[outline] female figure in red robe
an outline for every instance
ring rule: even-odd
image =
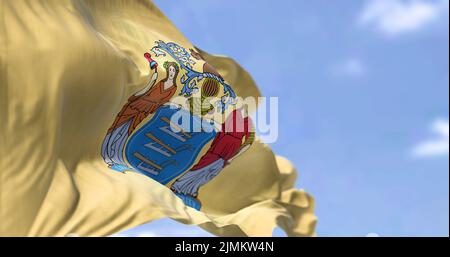
[[[176,193],[191,197],[195,199],[198,195],[198,191],[200,187],[207,183],[219,174],[222,169],[235,157],[248,149],[254,138],[254,132],[251,131],[251,122],[245,112],[243,116],[243,109],[233,111],[222,125],[222,130],[216,136],[212,144],[207,152],[191,170],[187,172],[179,178],[172,184],[171,189]],[[242,142],[245,137],[245,143]]]
[[[155,71],[146,87],[141,90],[130,97],[117,116],[113,124],[109,129],[102,146],[102,155],[106,163],[112,166],[116,164],[126,165],[123,156],[123,150],[126,140],[140,123],[150,114],[152,114],[160,107],[169,101],[175,93],[177,89],[176,81],[179,71],[179,67],[177,63],[173,62],[165,62],[164,67],[166,71],[166,78],[155,84],[155,82],[158,76],[157,69],[158,64],[152,59],[148,52],[144,56],[149,61],[151,69]]]

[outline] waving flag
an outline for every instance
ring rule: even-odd
[[[297,173],[288,161],[275,155],[255,136],[254,125],[249,115],[251,110],[238,106],[239,97],[259,97],[260,93],[249,75],[230,58],[210,55],[191,44],[150,1],[107,0],[15,1],[0,0],[0,88],[0,236],[62,236],[73,233],[83,236],[98,236],[107,235],[166,216],[186,224],[195,224],[216,235],[231,236],[270,236],[274,227],[279,225],[291,236],[314,236],[316,219],[313,213],[313,198],[304,192],[293,188]]]

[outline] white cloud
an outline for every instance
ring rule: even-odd
[[[129,230],[118,233],[111,235],[111,237],[205,237],[212,236],[211,234],[205,231],[198,227],[192,226],[188,226],[183,224],[175,225],[174,224],[164,227],[165,223],[163,226],[159,225],[143,224],[145,225],[138,226]]]
[[[369,233],[365,236],[368,237],[380,237],[379,234],[375,233]]]
[[[123,232],[111,235],[110,237],[160,237],[164,235],[160,235],[152,231],[141,231],[143,232],[135,233]]]
[[[370,0],[364,8],[359,18],[360,24],[364,26],[375,26],[376,29],[388,36],[394,36],[402,33],[415,31],[421,29],[434,21],[442,15],[443,13],[448,12],[448,0]]]
[[[140,233],[135,236],[137,237],[158,237],[162,236],[158,234],[151,231],[147,231]]]
[[[366,69],[363,63],[360,59],[356,58],[350,58],[340,62],[332,67],[332,73],[335,75],[341,76],[358,77],[364,74]]]
[[[201,228],[197,226],[191,226],[179,223],[175,221],[168,218],[165,218],[147,223],[112,235],[114,237],[198,237],[213,236]]]
[[[449,120],[438,119],[432,123],[431,128],[432,132],[436,135],[435,138],[430,139],[420,143],[415,147],[414,146],[413,152],[414,156],[423,158],[424,157],[445,156],[449,155]]]
[[[110,237],[129,237],[129,236],[123,233],[118,233],[114,234],[109,236]]]

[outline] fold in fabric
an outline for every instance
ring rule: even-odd
[[[176,42],[188,49],[194,47],[151,2],[134,0],[52,0],[46,1],[0,0],[0,220],[0,236],[63,236],[73,233],[82,236],[104,236],[167,216],[184,224],[197,225],[218,236],[271,236],[274,228],[279,225],[290,236],[315,236],[314,199],[302,190],[293,189],[297,174],[290,162],[273,154],[270,148],[256,140],[248,151],[234,160],[217,177],[200,189],[202,197],[202,212],[188,207],[168,188],[145,176],[131,172],[123,173],[111,171],[103,161],[100,152],[102,141],[111,122],[129,96],[144,86],[149,76],[148,64],[141,56],[159,40]],[[261,96],[251,77],[237,63],[226,57],[214,56],[198,50],[233,87],[239,96]]]

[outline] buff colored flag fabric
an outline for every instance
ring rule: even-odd
[[[229,58],[210,55],[192,45],[149,0],[50,0],[44,1],[0,0],[0,236],[63,236],[73,233],[82,236],[104,236],[167,216],[184,224],[194,224],[218,236],[271,236],[274,227],[279,226],[290,236],[315,236],[316,217],[313,213],[314,199],[303,191],[295,189],[296,172],[289,161],[277,156],[254,136],[251,123],[245,110],[234,111],[229,117],[237,117],[244,125],[245,131],[188,133],[182,127],[175,131],[166,130],[171,121],[165,118],[176,109],[191,116],[189,111],[172,101],[176,96],[188,100],[196,94],[217,96],[221,101],[201,108],[202,116],[229,108],[236,96],[260,96],[259,92],[251,78],[239,65]],[[221,127],[228,126],[225,120]]]

